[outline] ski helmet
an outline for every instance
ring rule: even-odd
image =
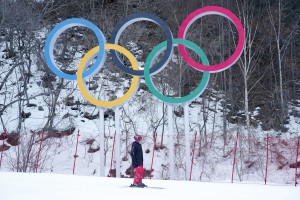
[[[142,136],[138,134],[135,134],[134,139],[138,141],[141,141],[142,140]]]

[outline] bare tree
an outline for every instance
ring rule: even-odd
[[[287,32],[284,30],[284,26],[283,21],[284,14],[283,10],[285,9],[285,2],[278,0],[278,4],[276,8],[273,7],[271,1],[269,0],[267,2],[267,11],[270,21],[270,22],[275,38],[277,57],[277,62],[279,70],[279,92],[280,98],[281,112],[282,116],[281,118],[282,122],[287,114],[286,105],[286,103],[284,99],[283,76],[284,64],[284,57],[286,56],[287,48],[290,44],[292,39],[294,36],[297,29],[299,20],[300,20],[300,16],[296,17],[295,24],[291,30]]]
[[[258,19],[260,18],[261,14],[261,10],[257,8],[253,2],[243,1],[239,1],[237,0],[236,3],[238,6],[239,15],[245,28],[245,44],[242,56],[238,64],[242,73],[243,80],[244,86],[244,110],[246,118],[246,123],[248,138],[248,144],[250,149],[250,143],[252,139],[250,129],[250,119],[251,113],[249,107],[249,94],[259,81],[263,78],[264,72],[261,73],[261,76],[256,79],[255,82],[252,79],[252,77],[258,68],[259,67],[263,52],[261,47],[260,49],[255,42],[257,41],[257,32],[259,27],[259,23]],[[253,84],[249,85],[250,79]]]

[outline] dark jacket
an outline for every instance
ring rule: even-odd
[[[132,159],[132,166],[135,168],[141,165],[143,165],[143,152],[142,147],[140,143],[136,141],[135,140],[132,144],[131,150],[130,154]]]

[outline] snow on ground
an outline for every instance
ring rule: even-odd
[[[144,183],[150,186],[155,186],[164,187],[164,189],[138,188],[123,187],[131,183],[132,179],[123,178],[91,177],[86,176],[39,173],[22,173],[0,172],[0,199],[3,200],[63,200],[106,199],[126,200],[139,199],[143,200],[164,199],[179,200],[188,199],[193,200],[198,199],[221,200],[263,200],[267,199],[278,200],[295,200],[300,199],[300,191],[299,187],[283,185],[264,185],[261,183],[252,184],[248,183],[220,183],[185,181],[157,180],[144,179]]]

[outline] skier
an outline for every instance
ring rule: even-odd
[[[132,160],[132,166],[135,170],[135,172],[133,184],[131,184],[131,187],[146,187],[146,186],[142,181],[144,171],[143,166],[143,152],[141,143],[140,143],[142,139],[142,136],[138,134],[137,133],[134,137],[135,141],[132,144],[131,152],[130,153]]]

